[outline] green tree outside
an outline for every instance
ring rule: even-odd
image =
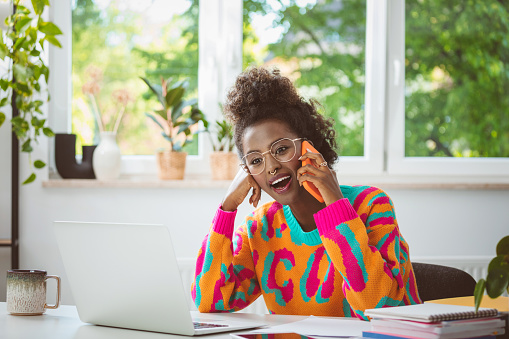
[[[407,156],[492,157],[509,157],[509,152],[509,49],[509,3],[495,0],[481,1],[469,0],[453,2],[446,0],[406,0],[406,109],[405,152]],[[341,155],[363,155],[364,123],[364,51],[366,12],[366,2],[351,0],[340,1],[270,1],[244,0],[244,35],[248,42],[244,46],[245,64],[276,63],[288,68],[304,96],[312,95],[324,104],[324,114],[335,119]],[[284,27],[279,41],[267,46],[265,55],[254,59],[247,52],[257,40],[251,24],[254,13],[261,15],[274,14],[273,27]]]
[[[102,87],[98,100],[101,110],[105,115],[115,108],[110,95],[117,89],[127,89],[133,98],[127,109],[118,132],[117,139],[123,154],[153,154],[157,149],[169,147],[168,142],[161,136],[159,127],[154,125],[144,114],[158,107],[157,100],[147,91],[147,87],[140,78],[142,76],[160,84],[160,77],[167,79],[171,77],[176,81],[189,77],[190,83],[189,96],[197,97],[198,43],[198,0],[189,1],[188,9],[182,15],[175,15],[158,30],[154,30],[154,40],[149,43],[140,43],[140,33],[144,24],[143,17],[140,13],[121,10],[121,2],[112,1],[107,8],[100,9],[93,0],[76,0],[73,4],[72,20],[73,24],[73,132],[78,134],[77,152],[81,152],[81,144],[92,144],[98,142],[94,118],[89,109],[87,99],[82,92],[82,88],[89,76],[90,65],[103,70]],[[196,141],[185,147],[188,154],[197,154],[199,149]]]
[[[406,121],[405,140],[406,156],[499,157],[509,156],[509,42],[509,3],[493,0],[482,1],[466,0],[452,3],[447,0],[406,0],[406,95]],[[244,0],[244,65],[276,64],[293,79],[304,96],[317,98],[323,105],[322,113],[335,119],[341,155],[359,156],[364,154],[364,78],[366,19],[366,2],[354,0],[337,1],[331,0],[288,0],[282,1]],[[110,6],[108,16],[102,16],[93,0],[76,0],[73,12],[73,80],[74,90],[73,121],[76,131],[83,125],[93,126],[93,121],[78,106],[84,72],[90,63],[98,64],[106,69],[103,82],[111,87],[104,89],[100,101],[106,103],[115,86],[124,86],[141,95],[147,95],[139,76],[143,75],[155,82],[159,76],[189,77],[193,88],[192,95],[196,97],[198,58],[198,0],[189,1],[189,8],[161,29],[161,40],[165,41],[164,48],[158,45],[140,46],[135,44],[138,28],[135,17],[121,15],[122,20],[116,19],[115,6]],[[118,138],[130,154],[152,154],[156,148],[166,146],[156,129],[152,129],[142,113],[153,108],[156,101],[136,100],[126,114]],[[272,26],[281,32],[278,40],[264,47],[260,47],[261,36],[257,35],[254,23],[256,16],[272,15]]]

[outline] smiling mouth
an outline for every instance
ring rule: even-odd
[[[280,194],[286,192],[289,188],[292,181],[291,176],[285,176],[274,181],[271,185],[272,189],[277,193]]]

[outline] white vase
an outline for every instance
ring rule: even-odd
[[[99,145],[98,145],[93,154],[93,167],[95,175],[98,180],[113,180],[118,178],[120,174],[121,162],[121,153],[116,141],[116,132],[101,132]]]

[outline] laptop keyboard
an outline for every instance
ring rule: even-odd
[[[197,322],[193,322],[194,328],[197,329],[211,328],[222,327],[227,327],[230,325],[221,324],[209,323]]]

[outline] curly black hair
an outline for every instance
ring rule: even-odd
[[[311,140],[314,146],[322,155],[329,165],[334,164],[338,158],[336,140],[335,141],[336,132],[333,127],[335,122],[330,118],[326,118],[318,112],[317,107],[321,107],[317,101],[313,100],[308,101],[300,96],[289,78],[282,76],[277,68],[269,69],[262,67],[253,67],[247,69],[237,77],[235,84],[228,92],[224,106],[225,116],[234,127],[234,139],[239,155],[243,158],[243,137],[245,129],[264,120],[274,119],[284,122],[301,137]]]

